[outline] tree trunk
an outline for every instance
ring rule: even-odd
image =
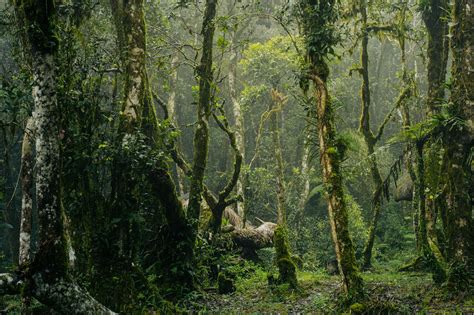
[[[424,4],[422,15],[428,33],[428,37],[427,60],[428,58],[427,69],[428,87],[427,96],[428,114],[438,113],[440,109],[440,105],[443,101],[444,95],[444,83],[446,74],[447,58],[447,53],[446,44],[448,40],[447,36],[447,22],[446,22],[448,6],[446,0],[430,0]]]
[[[203,189],[203,183],[207,160],[209,141],[209,119],[211,112],[211,104],[213,100],[211,86],[213,79],[213,72],[212,68],[213,58],[213,42],[215,27],[215,20],[217,0],[206,0],[203,22],[201,31],[203,38],[201,62],[197,69],[199,85],[199,95],[196,130],[194,136],[194,148],[192,172],[192,176],[190,182],[190,193],[188,209],[187,213],[191,220],[194,228],[194,234],[197,234],[198,225],[200,216],[201,204]]]
[[[33,182],[33,170],[34,162],[33,158],[34,134],[34,121],[32,117],[28,118],[24,133],[22,145],[21,158],[21,177],[22,199],[19,244],[19,266],[20,270],[26,270],[30,264],[31,248],[33,200],[33,191],[34,187]],[[30,314],[29,308],[31,303],[31,297],[27,294],[23,293],[22,302],[22,314]]]
[[[342,152],[339,152],[340,145],[336,138],[336,133],[334,125],[334,114],[330,105],[326,84],[320,77],[313,75],[312,79],[315,85],[316,94],[320,154],[320,158],[323,171],[323,180],[325,187],[326,196],[328,203],[328,210],[331,228],[339,270],[343,277],[343,283],[344,291],[352,298],[356,299],[363,294],[363,282],[360,276],[355,258],[353,245],[348,228],[348,217],[346,204],[344,196],[342,179],[340,165],[342,158]]]
[[[235,46],[235,42],[237,39],[234,31],[232,42],[232,47],[231,56],[229,62],[229,68],[228,81],[235,123],[236,142],[244,162],[245,160],[245,149],[244,126],[244,120],[241,105],[238,98],[237,85],[236,81],[237,79],[237,72],[238,54]],[[243,196],[243,201],[236,204],[236,210],[238,215],[242,218],[244,226],[246,221],[245,202],[244,182],[245,174],[241,174],[236,185],[236,194]]]
[[[34,134],[34,122],[33,118],[29,118],[26,125],[22,144],[21,163],[22,161],[21,172],[22,202],[21,212],[20,233],[19,262],[20,269],[24,267],[30,262],[30,256],[32,225],[33,197],[33,167],[34,163],[33,158]]]
[[[334,246],[339,269],[343,282],[343,290],[353,302],[363,296],[363,281],[360,275],[355,258],[354,249],[348,227],[348,216],[343,187],[343,181],[341,173],[341,162],[344,157],[345,146],[337,139],[334,112],[330,102],[326,83],[329,76],[329,69],[324,59],[331,54],[330,50],[338,41],[335,35],[331,33],[338,16],[337,7],[334,1],[300,0],[299,6],[305,40],[306,52],[306,60],[308,64],[307,75],[314,85],[320,158],[325,194],[328,204],[328,212]]]
[[[121,49],[125,83],[121,122],[119,127],[120,137],[120,145],[124,147],[135,140],[140,132],[146,137],[146,142],[151,150],[157,149],[160,144],[158,122],[149,83],[146,66],[146,54],[147,50],[144,5],[144,0],[131,0],[125,1],[111,0],[111,6],[116,27],[118,46]],[[183,285],[193,286],[193,277],[189,277],[189,272],[192,268],[193,254],[193,245],[192,234],[183,207],[177,196],[174,183],[166,166],[158,165],[152,165],[147,174],[147,178],[153,189],[153,196],[159,201],[160,205],[155,205],[156,217],[161,217],[160,207],[170,228],[171,239],[175,242],[170,247],[172,249],[173,267],[177,267],[176,277]],[[132,268],[137,246],[134,233],[138,232],[135,225],[129,221],[131,208],[139,209],[140,203],[133,191],[132,187],[137,187],[138,183],[130,175],[134,170],[129,166],[129,161],[125,161],[125,165],[121,162],[117,162],[113,184],[117,215],[121,219],[119,229],[114,237],[121,241],[120,251],[122,252],[120,256],[123,260],[123,267]],[[135,157],[140,160],[144,157]],[[150,162],[145,160],[140,163]]]
[[[169,117],[172,121],[175,126],[178,126],[177,120],[176,107],[176,90],[177,86],[178,74],[179,56],[176,54],[171,61],[171,73],[169,83],[170,90],[167,103],[168,113]],[[185,188],[185,175],[181,169],[176,165],[176,173],[178,188],[178,192],[181,197],[186,193]]]
[[[445,0],[429,0],[423,9],[422,16],[428,33],[427,64],[427,79],[428,83],[427,100],[427,112],[429,116],[439,113],[441,109],[441,105],[444,101],[445,91],[444,85],[445,81],[448,55],[448,31],[447,22],[448,2]],[[436,196],[441,191],[444,184],[444,179],[441,175],[439,152],[442,148],[434,140],[424,145],[427,149],[425,153],[425,180],[426,190],[430,196]],[[425,204],[427,217],[427,231],[431,244],[439,244],[437,235],[435,229],[436,212],[439,205],[439,198],[426,198]]]
[[[274,153],[275,157],[276,171],[275,175],[277,186],[277,224],[284,226],[286,226],[285,194],[284,171],[283,159],[281,147],[280,131],[278,126],[278,122],[281,115],[282,108],[288,97],[285,97],[280,93],[276,90],[272,90],[272,97],[274,104],[269,110],[274,113],[271,114],[271,129]]]
[[[380,190],[383,180],[380,173],[374,152],[375,145],[377,140],[371,130],[370,119],[370,103],[371,105],[370,94],[369,69],[368,66],[369,61],[368,52],[368,46],[369,36],[367,28],[367,4],[365,0],[360,0],[360,10],[362,17],[362,30],[363,34],[361,48],[361,58],[362,78],[361,95],[362,105],[359,130],[362,134],[367,147],[370,171],[374,188],[374,193]],[[376,230],[380,215],[381,205],[380,200],[377,198],[372,206],[372,216],[367,239],[363,255],[364,259],[363,264],[363,268],[366,269],[370,268],[371,264],[372,252]]]
[[[472,153],[472,146],[474,139],[474,76],[473,67],[474,35],[472,31],[474,25],[473,0],[454,0],[452,11],[451,48],[453,57],[452,70],[453,86],[448,110],[450,114],[463,120],[466,124],[459,124],[454,126],[449,130],[445,140],[447,163],[446,175],[447,179],[447,186],[448,256],[450,260],[450,265],[448,277],[448,282],[452,287],[463,288],[468,288],[469,282],[473,279],[474,261],[474,239],[472,213],[472,195],[473,179],[471,163],[468,156]]]
[[[302,230],[302,225],[304,217],[304,212],[310,191],[310,166],[309,168],[310,152],[309,140],[310,135],[308,134],[305,138],[303,146],[303,154],[301,162],[301,176],[303,180],[302,191],[301,189],[300,199],[296,216],[295,220],[297,237],[296,244],[296,249],[299,255],[302,255],[304,251],[303,247]]]
[[[277,226],[274,233],[274,241],[276,253],[275,258],[279,271],[279,282],[290,284],[293,288],[297,287],[296,266],[292,260],[289,250],[286,211],[286,202],[284,176],[284,166],[281,146],[280,131],[278,126],[278,122],[284,104],[288,99],[274,88],[271,93],[273,103],[269,111],[271,114],[271,129],[274,153],[275,157],[275,168],[276,172],[275,176],[277,185]]]
[[[31,52],[33,76],[32,93],[34,104],[34,127],[36,134],[36,202],[38,211],[39,237],[39,248],[26,276],[26,281],[30,283],[30,291],[36,299],[59,312],[71,314],[99,313],[104,314],[114,314],[95,300],[72,281],[68,271],[68,247],[63,224],[64,214],[61,205],[60,185],[59,112],[56,88],[57,90],[55,57],[58,45],[55,35],[56,21],[56,4],[52,1],[47,1],[40,4],[24,1],[17,1],[15,5],[16,12],[27,38],[24,49]],[[7,285],[15,282],[18,277],[6,276],[13,281],[7,281]],[[0,281],[3,287],[4,282]]]

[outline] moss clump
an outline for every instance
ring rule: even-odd
[[[219,273],[218,278],[218,293],[221,294],[228,294],[234,292],[235,292],[236,288],[232,279],[228,277],[223,273]]]
[[[278,268],[279,273],[278,283],[287,283],[293,288],[297,288],[296,266],[291,257],[289,251],[289,247],[287,241],[287,233],[285,228],[279,225],[276,229],[274,233],[274,244],[276,252],[276,264]]]
[[[365,305],[364,305],[360,303],[355,303],[350,306],[350,312],[355,314],[359,314],[364,312],[366,309]]]

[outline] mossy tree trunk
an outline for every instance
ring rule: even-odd
[[[341,163],[344,153],[344,146],[337,138],[334,113],[330,101],[326,83],[329,75],[329,69],[325,60],[338,40],[333,27],[338,15],[336,1],[300,0],[298,9],[302,22],[302,26],[306,49],[306,58],[308,66],[307,75],[314,85],[316,105],[316,115],[318,122],[318,135],[320,156],[325,194],[328,204],[328,211],[331,229],[339,270],[343,279],[343,288],[351,301],[363,297],[363,281],[359,273],[355,257],[354,250],[348,227],[348,217],[343,188],[343,179],[341,173]]]
[[[271,115],[270,122],[273,146],[275,158],[275,170],[277,205],[277,226],[274,233],[274,244],[276,252],[275,259],[279,272],[279,283],[288,283],[291,287],[296,288],[298,284],[296,274],[296,267],[291,258],[288,241],[286,205],[284,174],[284,165],[281,145],[279,121],[281,118],[281,111],[288,98],[274,89],[271,91],[272,101],[272,105],[270,109]]]
[[[447,181],[447,217],[448,229],[447,233],[448,245],[448,254],[450,265],[448,276],[448,282],[452,287],[466,288],[473,279],[474,261],[474,239],[472,213],[472,189],[473,185],[472,162],[468,159],[472,151],[472,146],[474,138],[474,74],[473,70],[474,32],[474,21],[473,2],[469,0],[455,0],[452,9],[451,49],[453,58],[452,69],[453,82],[448,112],[463,122],[456,124],[449,130],[445,140],[445,145],[447,165],[446,173]]]
[[[449,41],[447,37],[447,22],[448,2],[445,0],[429,0],[422,3],[422,15],[428,35],[427,61],[427,77],[428,81],[427,102],[427,109],[429,114],[439,112],[441,103],[443,102],[444,94],[444,85],[446,73],[448,51],[447,50],[447,44]]]
[[[129,0],[123,1],[111,0],[111,6],[117,34],[117,45],[120,50],[125,83],[119,130],[119,139],[121,147],[125,147],[137,139],[139,134],[145,135],[146,144],[153,150],[162,150],[162,146],[157,118],[149,83],[146,66],[146,54],[147,50],[145,17],[143,0]],[[155,207],[156,217],[160,217],[160,206],[166,219],[173,243],[169,248],[173,248],[172,258],[173,264],[169,264],[169,268],[178,267],[176,278],[185,285],[192,286],[193,280],[188,273],[192,269],[193,253],[193,247],[192,232],[181,203],[178,199],[175,187],[166,164],[155,161],[161,165],[153,165],[148,169],[147,178],[153,189],[153,196],[160,203]],[[139,185],[133,178],[133,172],[138,171],[131,168],[129,160],[115,166],[115,174],[112,185],[113,189],[114,202],[118,209],[117,216],[121,218],[118,237],[122,244],[120,248],[127,268],[131,268],[137,245],[133,243],[136,228],[129,220],[131,211],[140,207],[140,201],[133,188]]]
[[[321,80],[318,76],[314,76],[313,80],[315,84],[316,91],[319,137],[320,157],[323,170],[323,178],[328,204],[328,209],[331,226],[332,237],[334,242],[339,269],[343,277],[345,292],[352,298],[356,299],[363,294],[363,283],[359,273],[355,257],[353,244],[349,233],[347,208],[344,196],[343,187],[343,182],[340,167],[342,156],[338,149],[339,145],[336,137],[336,133],[334,125],[334,114],[330,105],[325,81]]]
[[[194,136],[194,148],[192,170],[192,176],[190,180],[190,192],[189,203],[187,211],[189,217],[192,221],[194,229],[194,234],[197,234],[198,225],[200,216],[204,176],[207,163],[209,140],[209,120],[213,99],[212,95],[213,71],[212,67],[213,61],[213,42],[215,27],[215,18],[216,14],[217,0],[206,0],[205,8],[201,33],[203,37],[202,48],[202,54],[200,64],[197,69],[198,80],[199,84],[199,96],[197,112],[197,119],[196,128]]]
[[[95,300],[74,282],[69,273],[68,245],[64,225],[64,213],[61,205],[60,182],[60,140],[59,109],[57,97],[57,89],[56,58],[58,51],[58,44],[55,34],[55,30],[58,17],[56,9],[61,3],[53,1],[45,1],[41,3],[30,1],[15,1],[14,4],[21,31],[25,33],[24,49],[29,52],[31,56],[33,76],[32,93],[34,104],[34,112],[33,116],[36,142],[36,156],[35,160],[36,172],[35,184],[36,192],[36,203],[38,211],[39,239],[39,248],[27,271],[18,276],[0,276],[2,285],[8,285],[24,277],[29,285],[28,291],[39,301],[61,313],[74,314],[96,313],[107,314],[113,313]],[[4,278],[11,281],[3,282]]]
[[[431,116],[440,112],[445,95],[445,81],[448,56],[448,42],[449,44],[447,18],[448,20],[448,1],[444,0],[431,0],[424,3],[421,8],[423,20],[428,34],[427,61],[427,79],[428,87],[426,103],[427,115]],[[440,202],[444,197],[442,192],[444,184],[444,180],[441,175],[439,151],[441,150],[440,144],[430,140],[425,146],[425,178],[426,190],[428,194],[425,200],[427,227],[428,238],[431,244],[436,247],[435,251],[438,251],[439,241],[435,229],[437,214]]]

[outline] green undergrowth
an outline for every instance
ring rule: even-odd
[[[209,290],[185,302],[183,309],[204,314],[264,314],[277,313],[281,314],[296,313],[312,314],[325,313],[352,314],[390,314],[433,313],[450,314],[474,312],[474,298],[466,293],[451,295],[444,289],[435,287],[429,273],[397,273],[384,271],[380,272],[375,271],[363,274],[365,285],[365,300],[350,305],[344,304],[344,296],[341,292],[339,276],[331,276],[322,271],[311,272],[303,271],[298,272],[299,289],[291,289],[289,285],[279,285],[269,286],[267,279],[268,270],[256,266],[254,274],[235,278],[236,291],[230,294],[219,294],[215,291]]]

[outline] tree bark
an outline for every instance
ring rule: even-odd
[[[148,78],[146,66],[146,55],[147,49],[144,4],[144,0],[111,0],[111,6],[116,27],[118,46],[122,51],[122,65],[125,70],[125,83],[121,122],[119,127],[120,137],[120,145],[125,146],[136,138],[139,133],[145,135],[147,143],[151,150],[156,150],[160,144],[158,121]],[[152,165],[149,170],[147,178],[152,186],[154,197],[159,201],[172,235],[171,239],[175,242],[173,246],[181,249],[172,253],[174,266],[178,266],[178,274],[183,277],[179,279],[184,285],[192,286],[194,278],[189,277],[189,272],[192,268],[193,254],[193,247],[192,232],[182,205],[177,196],[175,186],[166,165]],[[128,175],[133,172],[127,160],[125,165],[116,165],[113,183],[115,200],[119,209],[117,214],[121,220],[117,238],[123,242],[120,248],[127,268],[131,268],[136,249],[134,238],[135,227],[130,223],[130,204],[139,209],[140,203],[133,191],[132,187],[139,185]],[[160,208],[157,204],[155,211],[157,217],[161,217]]]
[[[279,117],[281,120],[281,112],[283,107],[287,100],[285,96],[272,88],[271,94],[273,103],[269,110],[271,116],[270,121],[275,161],[275,175],[277,187],[277,226],[274,233],[274,241],[276,253],[275,258],[279,272],[279,282],[283,283],[287,283],[294,288],[298,286],[296,274],[296,266],[292,260],[289,249],[286,212],[286,202],[284,176],[284,168],[279,127],[278,124]]]
[[[448,229],[447,233],[448,245],[448,256],[450,260],[450,266],[448,276],[448,282],[451,286],[459,288],[468,288],[469,284],[474,278],[472,271],[474,270],[474,239],[472,213],[472,195],[473,179],[471,163],[468,158],[471,152],[474,139],[474,76],[473,67],[474,36],[473,31],[474,25],[474,14],[473,10],[474,4],[472,0],[455,0],[452,9],[451,49],[453,58],[452,71],[453,85],[448,110],[450,114],[462,120],[464,124],[455,125],[449,130],[445,140],[447,163],[446,175],[447,179],[447,217]]]
[[[99,303],[74,283],[69,275],[68,248],[63,222],[64,214],[61,205],[60,185],[59,112],[57,96],[56,67],[55,60],[58,44],[55,36],[56,10],[57,4],[52,1],[46,1],[39,4],[28,1],[16,1],[15,6],[16,14],[20,21],[19,26],[26,32],[25,49],[30,51],[31,55],[33,75],[32,93],[34,104],[34,127],[36,134],[36,202],[38,211],[39,237],[39,248],[34,260],[27,272],[18,277],[6,276],[6,284],[19,283],[15,279],[23,279],[30,282],[30,291],[36,299],[57,311],[70,314],[86,314],[91,313],[114,314]],[[0,293],[5,283],[1,281]]]
[[[360,0],[360,11],[362,18],[362,28],[361,59],[361,71],[362,77],[361,96],[362,104],[359,130],[362,134],[367,147],[370,171],[374,188],[374,192],[380,190],[383,180],[380,174],[374,151],[378,136],[374,136],[371,129],[370,120],[370,107],[371,103],[370,96],[370,92],[369,71],[368,66],[369,62],[368,51],[368,45],[369,37],[367,21],[367,4],[365,0]],[[372,206],[372,214],[371,223],[369,227],[368,235],[363,254],[364,259],[363,264],[363,268],[366,269],[370,268],[371,264],[372,253],[377,225],[380,217],[381,205],[380,201],[377,197]]]
[[[430,0],[423,6],[422,16],[428,33],[428,37],[427,60],[428,58],[427,69],[428,87],[427,96],[428,114],[438,113],[440,109],[440,105],[443,101],[444,95],[444,85],[446,73],[447,59],[448,53],[446,43],[448,42],[447,33],[447,16],[448,6],[446,0]]]
[[[26,125],[22,145],[22,149],[21,160],[22,164],[21,169],[22,204],[21,211],[20,234],[19,263],[20,268],[24,267],[29,263],[31,254],[30,250],[31,246],[32,221],[33,199],[33,167],[34,163],[33,159],[34,133],[34,122],[33,118],[29,118]]]
[[[19,266],[20,270],[26,270],[30,262],[32,229],[33,195],[34,184],[33,171],[34,162],[33,158],[34,136],[34,121],[31,116],[27,121],[25,128],[22,145],[21,158],[21,178],[22,198],[19,245]],[[22,302],[22,313],[26,314],[30,313],[29,309],[31,302],[31,298],[28,293],[23,293]]]
[[[280,135],[280,131],[278,125],[279,117],[281,120],[281,114],[282,108],[287,100],[287,97],[275,90],[271,90],[273,105],[269,110],[272,112],[270,121],[275,161],[276,171],[275,176],[277,187],[277,224],[286,227],[286,205],[284,175],[284,169]]]
[[[178,126],[176,110],[176,93],[178,77],[179,56],[177,54],[172,57],[171,63],[171,73],[169,82],[170,90],[167,102],[168,113],[169,117],[172,121],[175,126]],[[176,173],[178,188],[178,192],[182,197],[186,193],[185,188],[185,175],[181,169],[176,165]]]
[[[187,213],[191,220],[196,234],[197,232],[200,215],[204,176],[207,163],[207,159],[209,142],[209,119],[211,112],[211,104],[213,100],[211,86],[213,79],[213,72],[212,68],[213,58],[213,42],[215,27],[215,20],[217,0],[206,0],[203,22],[201,31],[203,38],[201,62],[197,69],[198,80],[199,84],[199,96],[197,118],[197,124],[194,137],[194,151],[193,158],[192,175],[190,183],[190,195],[188,209]]]
[[[337,261],[340,273],[342,274],[344,291],[353,298],[360,297],[363,293],[363,282],[356,263],[353,244],[349,233],[347,208],[344,196],[342,179],[340,165],[342,158],[342,152],[338,152],[338,142],[336,138],[336,133],[334,125],[334,114],[329,102],[326,84],[320,77],[314,75],[310,78],[314,81],[317,104],[317,110],[320,154],[320,159],[323,170],[323,182],[325,186],[325,193],[328,203],[328,210],[330,221],[332,237],[334,242]]]
[[[242,156],[243,161],[245,161],[245,149],[244,126],[244,119],[240,102],[238,98],[237,85],[236,81],[237,79],[237,72],[238,54],[236,50],[236,32],[234,32],[232,40],[231,54],[229,62],[229,66],[228,81],[235,123],[236,142],[239,150]],[[236,185],[236,194],[243,196],[243,201],[236,204],[236,209],[237,213],[243,220],[244,227],[246,221],[244,185],[244,178],[245,174],[241,174]]]
[[[429,0],[422,9],[422,15],[428,35],[427,61],[427,77],[428,87],[426,103],[426,108],[428,116],[433,116],[441,111],[441,105],[444,101],[445,93],[445,81],[449,47],[448,31],[447,23],[448,1],[444,0]],[[445,181],[441,175],[439,152],[441,148],[435,141],[431,141],[424,146],[428,149],[425,152],[425,173],[426,177],[425,182],[427,192],[432,196],[436,196],[441,191]],[[427,230],[428,236],[432,244],[438,244],[438,238],[434,228],[437,214],[437,209],[440,203],[438,198],[426,198],[425,203],[426,210]]]

